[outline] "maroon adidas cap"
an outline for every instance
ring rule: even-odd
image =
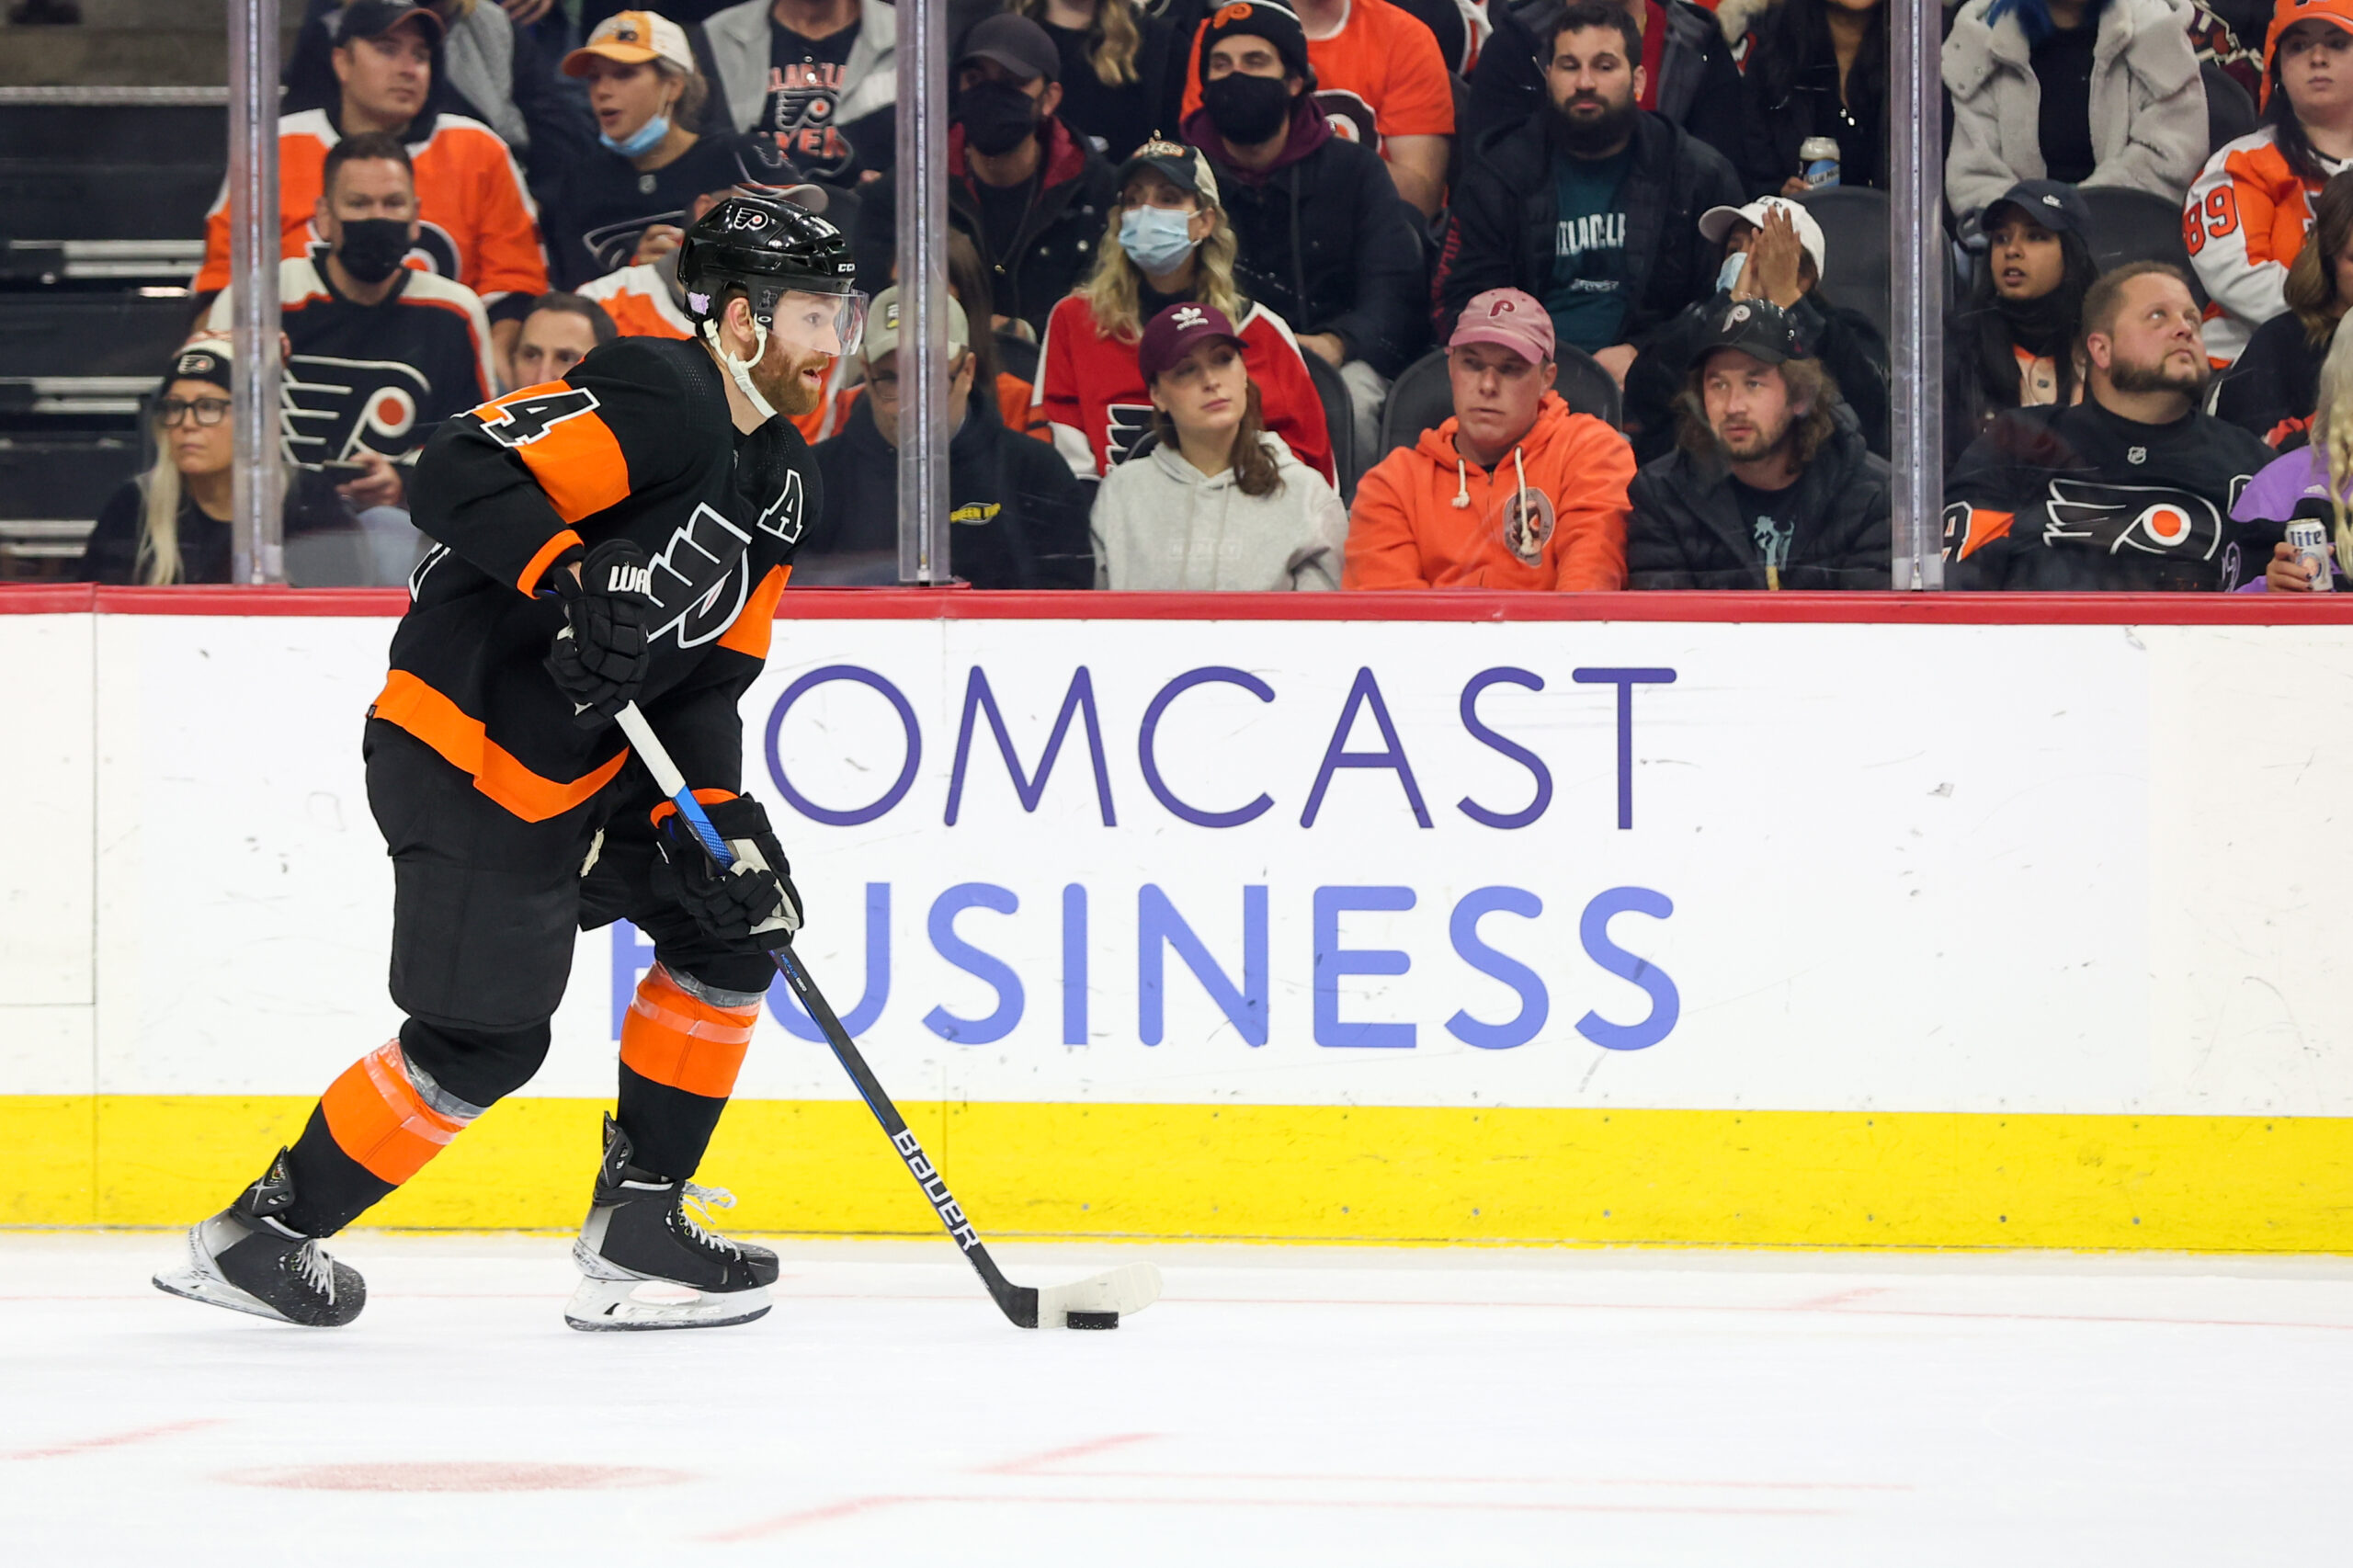
[[[1147,388],[1201,342],[1222,339],[1242,349],[1244,342],[1228,317],[1215,307],[1186,301],[1165,308],[1143,329],[1138,354],[1139,367]]]

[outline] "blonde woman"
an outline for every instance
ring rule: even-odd
[[[1010,8],[1041,24],[1060,52],[1063,97],[1056,113],[1070,126],[1092,139],[1109,160],[1121,161],[1156,133],[1176,132],[1183,80],[1171,78],[1174,30],[1165,19],[1144,12],[1131,0],[1017,0]]]
[[[234,425],[230,416],[231,361],[227,344],[206,341],[177,349],[156,404],[158,457],[152,470],[124,483],[106,503],[74,574],[75,581],[119,585],[226,583],[231,579],[233,549]],[[356,528],[328,474],[312,470],[287,472],[286,534],[327,528]]]
[[[1193,303],[1215,309],[1232,322],[1250,379],[1262,394],[1266,426],[1303,462],[1334,483],[1336,477],[1322,403],[1291,329],[1275,313],[1243,299],[1234,282],[1235,237],[1207,162],[1194,148],[1157,140],[1146,143],[1120,171],[1120,194],[1094,269],[1086,285],[1053,308],[1041,346],[1032,426],[1046,424],[1056,446],[1080,479],[1097,479],[1124,459],[1150,424],[1154,407],[1137,358],[1144,323],[1172,305]]]

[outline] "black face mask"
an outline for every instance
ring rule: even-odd
[[[409,226],[406,221],[385,219],[346,220],[340,224],[341,239],[334,254],[355,280],[370,285],[381,283],[394,275],[411,247]]]
[[[1271,140],[1286,123],[1290,112],[1291,99],[1287,80],[1235,73],[1206,83],[1201,99],[1214,126],[1229,144],[1251,147]]]
[[[983,80],[962,90],[959,97],[953,118],[963,128],[968,147],[985,156],[998,156],[1011,152],[1033,133],[1037,126],[1036,104],[1024,91],[1010,83]]]

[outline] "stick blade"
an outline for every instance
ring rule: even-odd
[[[1157,1300],[1163,1288],[1159,1269],[1148,1262],[1132,1263],[1070,1284],[1039,1288],[1039,1327],[1063,1328],[1066,1326],[1069,1313],[1111,1313],[1123,1316],[1140,1312]]]

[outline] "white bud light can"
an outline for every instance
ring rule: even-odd
[[[2295,552],[2295,562],[2311,579],[2313,592],[2333,592],[2330,549],[2325,527],[2319,521],[2292,521],[2287,525],[2285,539]]]
[[[1840,184],[1840,149],[1836,138],[1817,136],[1804,139],[1800,145],[1801,176],[1811,189],[1836,187]]]

